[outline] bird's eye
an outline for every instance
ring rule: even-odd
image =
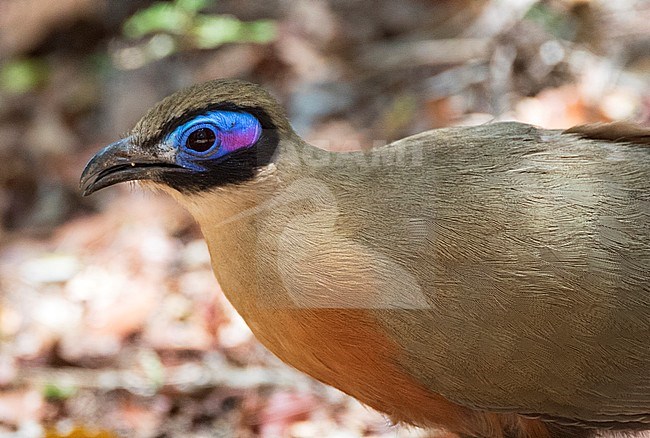
[[[185,144],[186,148],[199,153],[204,153],[210,150],[215,144],[217,140],[217,135],[213,127],[200,126],[189,132],[186,136]]]
[[[219,160],[234,152],[246,149],[254,145],[260,137],[262,130],[260,122],[252,115],[244,112],[224,111],[210,111],[197,116],[178,126],[164,141],[173,145],[177,152],[176,160],[178,164],[186,168],[204,172],[206,166],[198,163]]]

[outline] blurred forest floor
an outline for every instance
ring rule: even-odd
[[[650,124],[650,2],[645,0],[462,0],[432,1],[298,0],[240,1],[178,0],[162,3],[140,0],[0,0],[0,436],[15,437],[347,437],[417,437],[424,432],[392,425],[379,414],[281,364],[256,341],[222,295],[209,267],[209,257],[198,228],[184,211],[166,197],[121,185],[82,200],[77,183],[84,164],[95,151],[127,131],[154,102],[182,86],[218,77],[239,77],[263,84],[283,102],[297,131],[317,146],[342,150],[380,144],[431,128],[513,119],[553,128],[622,118]]]

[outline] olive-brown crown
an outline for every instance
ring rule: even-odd
[[[179,90],[159,102],[146,113],[133,129],[131,133],[133,142],[141,145],[158,140],[164,135],[175,127],[193,117],[205,111],[216,109],[237,110],[248,111],[258,118],[264,129],[278,129],[282,134],[291,132],[290,124],[282,107],[265,89],[256,84],[241,80],[233,79],[217,79],[204,83],[195,85]]]

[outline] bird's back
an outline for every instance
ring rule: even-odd
[[[624,423],[650,423],[650,162],[650,146],[589,140],[557,131],[543,131],[526,125],[506,123],[483,127],[442,130],[411,137],[387,147],[402,150],[402,161],[359,169],[358,177],[367,179],[365,184],[333,184],[338,211],[336,231],[393,263],[392,269],[403,270],[411,282],[383,290],[381,305],[368,307],[405,352],[398,362],[432,390],[466,406],[497,411],[515,411],[592,425],[614,425]],[[368,192],[365,196],[352,193],[359,187]]]

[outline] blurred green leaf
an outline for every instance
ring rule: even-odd
[[[0,90],[18,94],[28,92],[40,85],[47,79],[48,73],[48,69],[47,65],[44,61],[37,59],[15,59],[7,63],[0,68]]]
[[[172,2],[158,2],[145,9],[137,12],[124,23],[123,32],[125,36],[135,39],[154,34],[149,42],[141,43],[139,47],[127,49],[120,52],[119,64],[126,68],[136,68],[154,60],[163,58],[183,48],[211,49],[226,43],[246,42],[267,43],[275,39],[277,33],[275,21],[269,20],[261,20],[250,22],[244,22],[232,16],[203,14],[199,12],[215,0],[176,0]],[[141,58],[133,62],[134,54],[139,54]]]
[[[156,3],[151,6],[143,10],[137,12],[126,21],[123,27],[123,31],[126,36],[130,38],[140,38],[148,34],[159,32],[165,32],[181,34],[190,27],[192,19],[192,15],[171,3]]]
[[[240,36],[242,24],[239,20],[233,17],[225,16],[218,16],[206,16],[198,17],[192,32],[195,37],[197,45],[202,48],[211,48],[229,42],[236,41]]]
[[[188,12],[195,13],[205,8],[214,2],[213,0],[176,0],[176,5],[181,9]]]
[[[277,36],[277,28],[276,23],[272,20],[257,20],[257,21],[246,23],[245,29],[246,35],[249,41],[259,43],[267,43],[273,41]]]
[[[72,396],[76,393],[77,389],[73,386],[56,383],[47,383],[43,389],[43,394],[45,398],[52,400],[65,400]]]
[[[213,48],[226,43],[233,42],[250,42],[265,43],[273,40],[276,35],[276,27],[274,22],[270,20],[260,20],[252,22],[243,22],[233,17],[227,16],[210,15],[197,17],[196,23],[192,31],[198,48]]]

